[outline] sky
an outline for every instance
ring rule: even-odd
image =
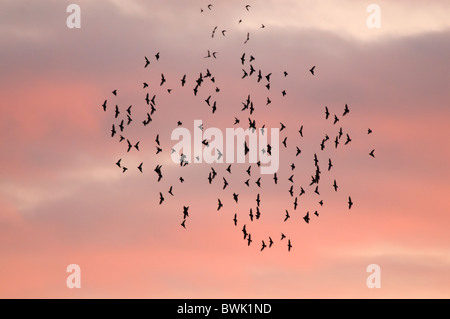
[[[296,1],[292,0],[204,1],[146,1],[130,0],[76,1],[81,9],[81,29],[71,29],[66,26],[68,1],[1,0],[0,11],[0,298],[450,298],[450,238],[449,165],[450,67],[447,56],[450,51],[450,3],[446,1],[376,1],[381,10],[381,28],[369,29],[366,23],[370,1]],[[258,167],[253,163],[251,177],[245,173],[250,163],[232,164],[232,175],[226,171],[228,164],[190,164],[183,168],[171,161],[170,150],[177,143],[170,138],[179,121],[193,133],[195,120],[202,120],[204,127],[233,128],[236,116],[245,129],[250,116],[259,127],[280,128],[280,121],[286,126],[279,139],[287,138],[287,149],[280,145],[279,184],[273,184],[272,175],[259,175]],[[111,136],[115,104],[124,118],[128,106],[133,104],[132,121],[123,134],[134,143],[140,140],[140,150],[127,151],[126,144]],[[256,82],[256,74],[241,80],[244,67],[248,71],[250,54],[256,58],[251,64],[265,75],[271,73],[271,90]],[[81,289],[69,289],[66,284],[69,264],[79,264],[81,271]],[[367,265],[380,265],[381,288],[367,287]],[[156,109],[151,124],[145,127],[141,124],[149,110],[144,100],[146,92],[156,95]],[[316,152],[321,167],[320,196],[308,185],[315,170],[313,156]],[[196,98],[192,90],[201,71],[204,76],[208,68],[217,82],[205,80]],[[256,194],[261,193],[261,219],[250,222],[249,209],[256,211]],[[325,105],[341,119],[336,125],[325,119]],[[249,93],[256,112],[240,111]],[[332,144],[340,126],[345,133],[337,150]],[[288,190],[292,184],[300,205],[295,211]],[[254,242],[248,247],[241,230],[245,223]],[[204,101],[211,94],[218,108],[214,115]],[[164,178],[159,183],[153,167],[161,163]],[[267,244],[271,236],[275,245],[260,252],[262,240]],[[210,185],[207,177],[213,166],[218,175]],[[130,169],[125,173],[115,165],[119,158]],[[183,206],[189,206],[189,216],[183,229]],[[156,156],[156,134],[160,138],[162,153]],[[326,134],[331,138],[321,152],[320,143]],[[187,85],[181,88],[180,78],[187,73]],[[209,50],[217,53],[217,58],[204,58]],[[332,171],[326,170],[329,157],[334,161]],[[348,195],[355,202],[350,211],[347,206]],[[343,118],[344,104],[349,105],[350,113]],[[311,219],[307,225],[302,217],[309,211]],[[233,201],[232,193],[239,193],[239,205]],[[344,146],[345,134],[352,137],[352,142]],[[159,206],[159,192],[163,193],[166,201]],[[103,100],[108,100],[107,112],[102,111]],[[288,252],[286,239],[292,240],[292,250]],[[243,67],[240,59],[245,51],[247,60]],[[161,72],[168,81],[160,87]],[[332,185],[335,178],[340,188],[335,192]],[[225,206],[216,211],[219,197]],[[307,191],[303,197],[298,196],[301,186]],[[219,27],[214,38],[210,36],[215,25]],[[292,218],[284,222],[286,208]],[[222,190],[224,176],[230,185]],[[238,227],[233,224],[234,214],[238,215]],[[152,63],[145,69],[145,55]],[[143,174],[136,168],[143,161]],[[254,183],[261,176],[261,189]],[[297,132],[303,124],[303,138]],[[303,152],[296,158],[296,146]],[[287,181],[293,173],[295,184]],[[249,31],[251,40],[243,44]],[[375,159],[368,155],[375,148]],[[273,102],[266,107],[267,96]],[[281,232],[289,237],[281,241]],[[308,72],[315,65],[315,75]],[[167,192],[173,186],[173,197]]]

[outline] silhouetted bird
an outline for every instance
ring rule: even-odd
[[[305,222],[309,224],[310,219],[309,214],[309,212],[307,212],[307,214],[302,218],[306,221]]]
[[[347,104],[345,104],[345,108],[344,111],[343,116],[347,115],[349,113],[349,109]]]

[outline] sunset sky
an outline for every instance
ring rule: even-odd
[[[450,1],[253,0],[75,1],[81,7],[81,29],[69,29],[66,25],[68,1],[0,0],[0,298],[450,298],[450,89]],[[288,149],[280,145],[279,185],[274,185],[271,175],[261,175],[253,163],[251,177],[245,172],[249,164],[233,164],[231,176],[226,170],[228,164],[191,164],[182,168],[171,161],[171,133],[179,121],[193,133],[195,120],[202,120],[205,127],[232,128],[236,116],[245,129],[251,116],[259,127],[280,128],[280,121],[288,127],[279,136],[287,139]],[[111,136],[111,125],[121,123],[114,116],[114,105],[118,104],[123,118],[129,105],[133,105],[133,121],[123,134],[133,142],[140,140],[140,151],[127,152],[126,144]],[[241,80],[251,54],[256,58],[252,65],[264,75],[272,73],[270,91],[256,81],[256,74]],[[381,7],[381,29],[368,29],[366,7],[373,2]],[[69,289],[66,284],[68,264],[78,264],[81,269],[81,289]],[[381,266],[381,288],[368,289],[366,267],[372,263]],[[314,170],[314,152],[319,158],[322,172],[319,197],[309,185]],[[149,109],[144,100],[146,93],[156,94],[156,112],[149,127],[141,125]],[[192,90],[200,73],[213,72],[216,82],[205,80],[196,98]],[[295,197],[302,187],[307,191],[294,211],[288,178],[293,174]],[[255,212],[257,192],[261,195],[261,220],[250,222],[249,207]],[[249,93],[255,104],[254,115],[240,111]],[[241,232],[244,223],[252,235],[253,243],[249,248]],[[325,106],[341,120],[335,125],[325,118]],[[218,104],[214,115],[204,101],[210,95]],[[345,133],[337,150],[333,143],[340,126]],[[190,206],[185,230],[181,227],[183,206]],[[154,167],[162,163],[164,178],[158,183]],[[273,247],[260,252],[262,239],[267,245],[269,236],[275,241]],[[219,174],[210,186],[207,177],[212,166]],[[121,158],[129,169],[125,174],[114,164]],[[163,153],[156,155],[155,138],[159,134]],[[287,239],[280,241],[282,232],[291,240],[293,248],[287,251]],[[321,152],[320,144],[326,133],[331,137]],[[309,225],[301,219],[309,210],[311,217]],[[187,73],[187,85],[181,88],[180,78]],[[217,53],[217,58],[204,58],[209,50]],[[326,170],[329,157],[334,161],[332,171]],[[239,193],[239,206],[233,201],[232,193]],[[350,134],[352,142],[344,146],[345,134]],[[290,220],[283,222],[286,209],[292,214]],[[244,67],[239,60],[245,51],[247,59]],[[163,193],[166,201],[159,206],[159,192]],[[332,189],[334,178],[339,184],[338,193]],[[233,226],[233,214],[238,214],[238,227]],[[345,103],[351,112],[342,118]],[[103,100],[108,100],[107,112],[102,111]],[[161,72],[168,81],[160,87]],[[217,212],[218,197],[225,206]],[[348,211],[348,195],[355,205]],[[224,176],[230,185],[222,191]],[[213,39],[210,34],[215,26],[219,26]],[[144,69],[146,55],[152,62]],[[144,174],[136,168],[143,161]],[[254,183],[261,176],[262,188]],[[316,65],[314,77],[308,70]],[[296,146],[303,152],[296,158]],[[302,124],[304,137],[297,133]],[[249,31],[251,40],[243,44]],[[167,194],[171,185],[175,196]],[[375,148],[375,159],[368,155]],[[266,107],[267,96],[273,102]],[[243,183],[250,178],[250,188]]]

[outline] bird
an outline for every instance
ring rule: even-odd
[[[251,221],[253,221],[253,215],[254,217],[252,210],[252,208],[250,208],[249,216]]]
[[[374,151],[375,153],[375,149],[374,149],[368,154],[372,157],[375,158]]]
[[[369,127],[368,129],[368,134],[371,134],[372,132],[372,131]]]
[[[269,248],[271,248],[274,242],[273,241],[269,235]]]
[[[189,212],[188,214],[189,206],[183,206],[183,217],[185,220],[188,216],[189,218]]]
[[[116,133],[115,125],[113,123],[111,133],[111,137],[114,137]]]
[[[309,213],[310,212],[307,212],[307,213],[303,218],[308,225],[310,220]]]
[[[281,235],[281,239],[279,240],[282,240],[286,238],[286,237],[282,232]]]
[[[139,171],[142,173],[143,173],[143,169],[142,165],[143,167],[143,162],[141,162],[141,163],[138,167]]]
[[[261,182],[261,177],[259,177],[255,183],[256,183],[258,187],[261,187],[261,184],[260,180]]]
[[[117,96],[117,90],[113,90],[112,93],[113,95]]]
[[[222,35],[225,36],[226,30],[222,30]]]
[[[350,138],[349,134],[346,134],[347,138],[346,137],[346,141],[344,145],[346,145],[351,142],[351,138]]]
[[[244,235],[244,240],[247,238],[248,234],[246,230],[246,226],[245,223],[242,229],[242,231]]]
[[[312,75],[314,75],[315,67],[314,65],[309,71],[310,71]]]
[[[159,61],[160,56],[160,52],[158,52],[155,56],[157,61],[158,59]]]
[[[219,211],[223,206],[223,205],[220,199],[218,199],[218,206],[217,211]]]
[[[301,195],[305,194],[305,192],[302,186],[300,192],[299,196],[303,196]]]
[[[262,251],[267,247],[263,239],[262,242],[262,247],[260,251]]]
[[[250,5],[246,5],[245,7],[248,12],[249,10],[249,9],[251,6]]]
[[[288,249],[289,253],[292,248],[291,242],[289,238],[288,243]]]
[[[230,163],[226,170],[231,174],[231,165]]]
[[[275,184],[277,184],[278,179],[277,174],[275,171],[273,178]]]
[[[134,146],[135,147],[138,152],[139,150],[139,142],[140,144],[139,140]]]
[[[116,163],[116,164],[120,169],[121,167],[121,163],[122,159],[119,159]]]
[[[327,106],[325,106],[325,111],[326,119],[328,119],[330,114]]]
[[[288,180],[292,183],[294,183],[293,179],[294,175],[291,175]]]
[[[131,150],[133,146],[129,140],[127,138],[128,147],[127,152],[131,152],[129,151]]]
[[[283,98],[285,95],[286,97],[286,93],[287,94],[285,90],[283,90],[282,93]]]
[[[349,195],[348,204],[349,210],[352,208],[353,204],[351,197]]]
[[[331,159],[330,157],[328,164],[328,171],[330,171],[333,166]]]
[[[296,147],[296,157],[300,155],[301,153],[301,149],[298,147]]]
[[[115,116],[116,120],[117,118],[120,113],[118,106],[119,105],[116,105],[115,110]]]
[[[161,73],[161,81],[160,86],[162,86],[166,81],[164,74]]]
[[[300,128],[300,130],[298,131],[301,137],[303,137],[303,124]]]
[[[251,234],[248,234],[248,240],[247,238],[248,243],[248,245],[249,247],[252,241],[251,238]]]
[[[145,60],[146,64],[145,62],[145,68],[147,68],[150,63],[150,62],[146,56],[145,55]]]
[[[281,128],[280,127],[280,132],[284,130],[286,127],[283,123],[280,122]]]
[[[103,104],[102,103],[103,109],[106,113],[107,104],[107,100],[105,100]]]
[[[284,210],[286,211],[286,213],[284,221],[285,223],[290,217],[288,210]]]
[[[290,196],[293,197],[293,185],[291,185],[289,191]]]
[[[124,173],[128,170],[127,167],[123,167],[123,173]]]
[[[181,224],[182,227],[185,228],[187,227],[185,225],[186,219],[184,219]]]
[[[237,218],[237,214],[235,213],[233,220],[234,221],[234,225],[237,226],[237,221],[238,223]]]
[[[338,188],[338,186],[336,182],[336,181],[335,179],[333,185],[335,192],[337,192]]]
[[[294,204],[294,209],[295,211],[298,205],[298,199],[299,198],[295,197]]]
[[[258,192],[256,200],[258,208],[260,205],[260,195]]]
[[[245,51],[241,57],[241,62],[243,66],[245,62],[245,56],[246,54]]]
[[[173,191],[173,186],[170,186],[170,188],[168,192],[171,196],[174,196]]]
[[[345,104],[345,108],[344,111],[343,116],[347,115],[349,113],[349,109],[347,104]]]
[[[238,203],[238,198],[239,194],[233,193],[233,198],[236,203]]]
[[[212,4],[208,4],[208,6],[207,6],[209,10],[211,10],[213,6]]]
[[[246,39],[244,43],[245,45],[250,39],[250,34],[248,31]]]
[[[334,120],[333,124],[335,125],[339,120],[339,119],[335,114],[334,116]]]
[[[164,202],[164,198],[161,192],[158,194],[160,194],[160,198],[159,205],[160,205]]]

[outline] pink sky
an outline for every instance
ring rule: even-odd
[[[0,4],[0,149],[0,298],[119,298],[450,298],[450,204],[448,200],[450,172],[448,137],[450,65],[448,61],[450,26],[448,19],[450,5],[445,1],[415,1],[410,5],[381,1],[382,29],[370,31],[365,24],[367,3],[320,1],[247,1],[252,7],[248,13],[241,1],[214,1],[210,12],[203,1],[108,1],[80,1],[82,29],[70,30],[65,26],[67,1],[7,1]],[[213,164],[219,175],[210,186],[207,180],[211,165],[197,164],[182,168],[170,162],[171,133],[179,119],[192,131],[194,119],[201,119],[206,127],[232,128],[235,115],[246,128],[248,114],[239,110],[250,92],[257,108],[253,116],[259,126],[278,127],[281,121],[288,127],[280,136],[288,136],[288,149],[280,148],[280,186],[273,185],[272,176],[262,175],[263,188],[257,189],[258,168],[253,164],[250,189],[245,186],[247,164],[233,164],[233,176],[225,171],[227,164]],[[141,140],[141,151],[126,153],[126,147],[110,137],[114,103],[120,105],[122,112],[133,103],[135,119],[126,138]],[[339,128],[324,120],[325,104],[333,115],[341,115],[347,102],[351,113],[339,123],[354,141],[335,150],[331,140],[322,153],[318,146],[326,133],[333,141]],[[272,75],[270,93],[251,79],[242,80],[240,57],[244,51],[255,56],[254,67]],[[150,83],[149,93],[157,95],[157,111],[150,126],[143,129],[140,117],[145,116],[143,81]],[[318,153],[322,172],[321,197],[316,197],[308,185],[313,171],[313,154]],[[289,194],[290,163],[295,162],[295,193],[303,186],[307,192],[294,212]],[[73,263],[81,266],[82,289],[66,288],[66,266]],[[216,84],[205,83],[197,99],[192,95],[193,80],[208,67],[215,76]],[[368,264],[381,266],[381,289],[369,289],[366,285]],[[262,219],[251,224],[247,213],[260,191]],[[217,85],[221,92],[213,95],[219,108],[214,116],[203,101]],[[255,240],[249,248],[242,239],[241,227],[245,222]],[[131,168],[125,175],[113,164],[121,157]],[[273,247],[260,253],[261,242],[270,236],[276,241]],[[186,230],[180,226],[184,204],[190,206]],[[301,217],[318,209],[321,215],[306,225]],[[162,162],[164,179],[158,184],[153,169]],[[288,254],[285,241],[279,241],[281,232],[288,235],[294,247]],[[155,155],[155,134],[159,134],[164,154]],[[218,59],[204,59],[207,50],[218,51]],[[163,89],[158,86],[162,71],[168,80]],[[179,79],[188,73],[188,85],[181,89]],[[331,173],[326,172],[326,163],[331,156],[334,166]],[[346,205],[349,194],[356,204],[349,212]],[[144,69],[144,55],[152,59],[150,68]],[[336,194],[331,187],[334,178],[341,187]],[[221,212],[216,211],[218,197],[225,204]],[[291,213],[290,221],[283,223],[285,208]],[[108,98],[109,111],[104,114],[101,105]],[[135,167],[144,161],[144,174],[140,174]],[[159,192],[165,193],[166,201],[159,206]],[[232,193],[239,193],[239,206],[233,202]],[[218,24],[218,36],[211,38],[211,30]],[[295,158],[295,146],[302,147],[302,155]],[[238,212],[239,226],[234,228],[232,219]],[[243,45],[247,31],[251,32],[251,41]],[[222,190],[222,176],[231,184]],[[296,132],[304,124],[304,139]],[[167,192],[172,184],[175,195],[172,199]],[[307,70],[316,64],[314,78]],[[117,99],[110,94],[113,88],[119,91]],[[155,62],[155,52],[161,52],[161,60]],[[317,206],[319,198],[325,201],[323,209]],[[375,148],[376,160],[367,154]],[[183,176],[187,182],[179,184],[178,177]],[[265,106],[267,95],[273,104]],[[368,126],[375,132],[367,136]],[[227,28],[226,38],[219,33]]]

